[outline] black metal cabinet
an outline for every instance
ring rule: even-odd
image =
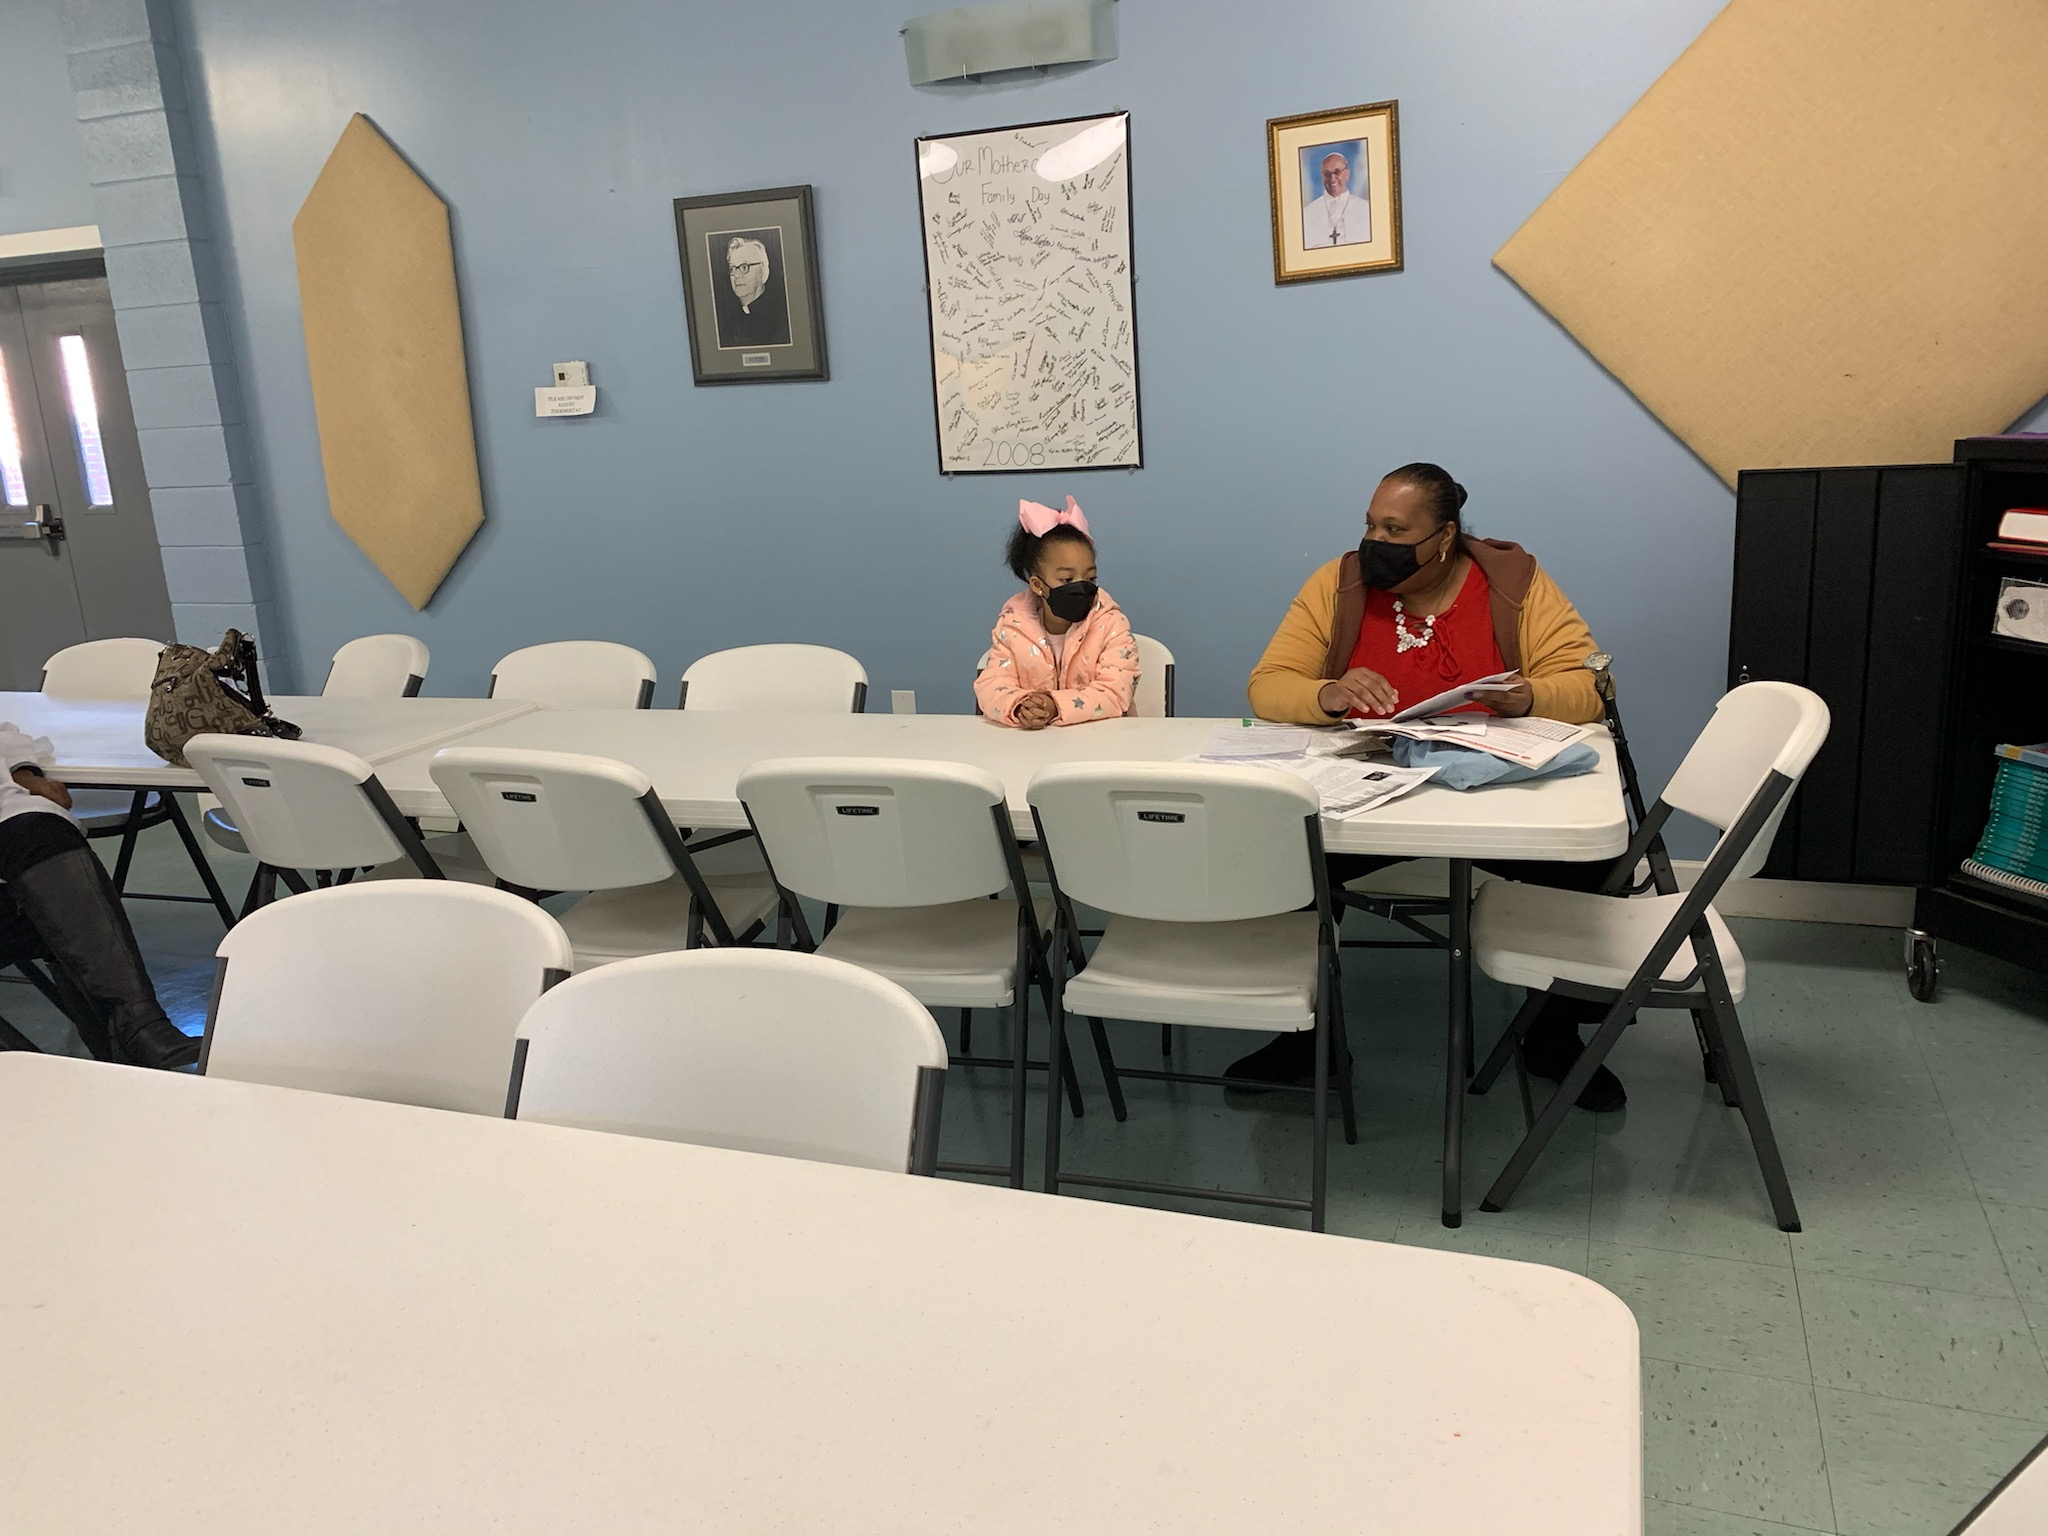
[[[1775,878],[1920,885],[1935,877],[1935,796],[1946,758],[1943,724],[1949,714],[1950,671],[1963,566],[1963,471],[1952,465],[1745,471],[1739,478],[1729,681],[1776,679],[1804,684],[1828,702],[1832,717],[1830,738],[1808,773],[1765,872]]]
[[[2048,558],[1989,551],[2002,512],[2015,506],[2048,507],[2048,439],[1986,438],[1960,441],[1952,464],[1748,471],[1739,476],[1728,680],[1777,679],[1803,683],[1826,699],[1833,717],[1830,739],[1810,769],[1764,873],[1783,878],[1915,886],[1918,929],[2048,970],[2048,905],[1958,874],[1984,826],[1999,742],[2048,740],[2048,648],[1992,636],[1990,628],[2000,577],[2010,574],[2048,579]],[[1913,970],[1916,995],[1932,996],[1932,943]]]

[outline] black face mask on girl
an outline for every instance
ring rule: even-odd
[[[1423,564],[1417,552],[1421,544],[1429,542],[1428,537],[1412,545],[1368,538],[1361,541],[1358,547],[1362,575],[1367,586],[1377,589],[1389,589],[1402,584],[1417,573]]]
[[[1046,606],[1054,616],[1068,623],[1075,623],[1085,618],[1092,609],[1098,588],[1094,581],[1078,580],[1049,589],[1045,597]]]

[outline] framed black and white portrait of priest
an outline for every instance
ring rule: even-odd
[[[1280,283],[1402,268],[1397,103],[1388,101],[1267,121],[1275,280]]]
[[[807,185],[674,200],[674,205],[695,383],[702,384],[826,379],[828,375],[811,187]]]

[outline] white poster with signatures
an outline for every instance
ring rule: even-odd
[[[945,474],[1139,466],[1141,457],[1130,216],[1127,112],[917,140],[940,466]]]

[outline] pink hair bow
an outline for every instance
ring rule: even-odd
[[[1056,526],[1067,524],[1086,536],[1090,531],[1086,516],[1070,494],[1064,509],[1059,510],[1028,500],[1019,500],[1019,521],[1026,531],[1035,536],[1042,537]]]

